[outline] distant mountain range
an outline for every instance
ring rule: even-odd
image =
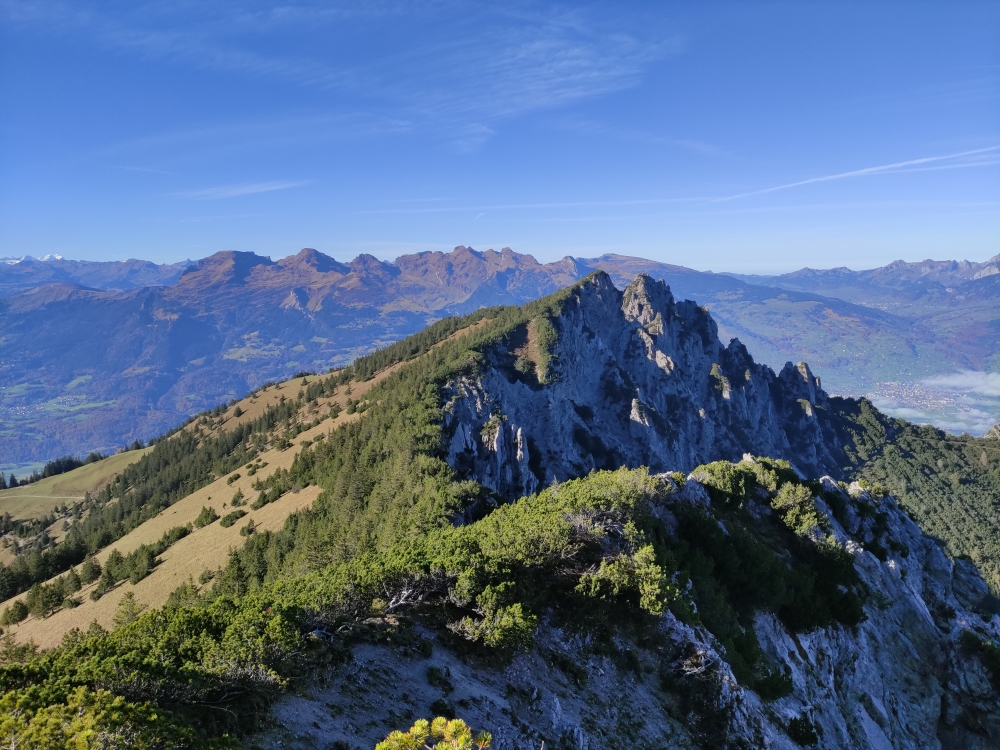
[[[450,253],[430,252],[402,256],[390,263],[363,254],[346,264],[310,248],[276,262],[253,253],[221,252],[196,262],[160,265],[145,261],[97,262],[26,258],[0,260],[0,464],[8,469],[60,455],[108,449],[160,433],[185,416],[241,395],[264,382],[344,364],[358,355],[419,330],[433,320],[491,305],[518,304],[555,291],[600,268],[622,287],[641,271],[666,280],[677,299],[692,299],[710,308],[723,338],[738,337],[758,360],[779,368],[788,360],[806,360],[831,392],[881,395],[883,407],[981,433],[999,419],[990,401],[970,403],[949,389],[947,377],[1000,371],[1000,255],[984,263],[952,262],[894,263],[874,271],[812,270],[772,277],[721,275],[617,254],[588,259],[568,257],[548,265],[508,249],[479,252],[462,245]]]
[[[927,260],[917,263],[910,263],[900,260],[883,267],[862,271],[854,271],[845,267],[823,270],[807,268],[780,276],[732,275],[751,283],[799,291],[811,291],[872,307],[895,311],[912,311],[921,307],[949,304],[977,296],[983,285],[998,281],[976,283],[1000,275],[1000,254],[983,263],[964,261],[939,261]]]
[[[190,261],[160,265],[147,261],[132,259],[115,262],[101,262],[68,260],[58,255],[48,255],[38,260],[29,256],[20,258],[0,257],[0,298],[49,283],[66,283],[108,291],[125,291],[144,286],[161,286],[175,284],[183,271],[194,263]]]

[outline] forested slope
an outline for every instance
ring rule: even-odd
[[[940,538],[952,555],[968,557],[978,566],[995,592],[1000,590],[1000,439],[950,435],[931,426],[918,426],[893,419],[890,433],[876,442],[873,456],[860,467],[859,476],[881,485],[898,498],[902,506],[919,522],[926,532]]]

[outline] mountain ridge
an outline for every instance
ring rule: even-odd
[[[604,271],[597,271],[571,287],[558,309],[511,333],[510,342],[485,351],[485,375],[463,377],[446,386],[445,429],[450,438],[447,463],[509,499],[535,493],[544,486],[598,469],[647,466],[652,472],[686,471],[715,460],[737,460],[748,452],[790,460],[803,477],[830,474],[840,478],[849,459],[839,447],[845,440],[832,420],[829,399],[806,363],[786,363],[779,374],[756,362],[737,338],[723,345],[709,312],[688,301],[675,302],[668,285],[641,273],[621,292]],[[537,328],[552,326],[551,352],[545,353]]]
[[[450,253],[428,252],[401,256],[393,264],[364,254],[346,264],[309,248],[277,261],[250,253],[223,252],[170,271],[177,280],[157,286],[97,289],[100,274],[20,290],[0,298],[0,411],[10,428],[0,430],[0,453],[9,464],[43,462],[57,455],[112,449],[136,439],[146,440],[187,415],[299,371],[322,371],[416,331],[439,317],[464,314],[484,306],[524,303],[566,286],[601,268],[623,287],[641,270],[668,280],[675,296],[707,304],[725,337],[739,337],[758,360],[779,368],[790,358],[809,360],[833,392],[862,394],[874,383],[989,368],[997,351],[1000,294],[995,275],[976,280],[978,295],[962,308],[939,306],[936,317],[914,317],[804,291],[759,286],[731,277],[613,254],[590,259],[567,257],[547,265],[508,249],[480,251],[461,245]],[[0,266],[0,289],[13,269],[32,267],[27,262]]]
[[[495,307],[435,324],[336,373],[293,380],[205,414],[165,436],[86,507],[59,508],[79,554],[100,549],[101,576],[86,584],[87,600],[51,615],[64,628],[99,608],[116,629],[71,630],[56,649],[38,654],[22,641],[84,583],[68,573],[33,589],[18,582],[33,620],[8,601],[3,619],[15,621],[10,665],[0,666],[1,711],[20,710],[4,730],[32,738],[64,727],[49,715],[83,716],[113,737],[176,737],[175,745],[230,747],[234,736],[262,746],[368,744],[428,713],[454,713],[494,733],[497,750],[545,744],[560,748],[771,747],[986,748],[1000,736],[997,601],[970,562],[950,559],[883,487],[820,476],[839,467],[850,480],[905,427],[862,402],[827,397],[806,364],[790,365],[777,375],[753,361],[737,341],[724,346],[709,312],[642,274],[620,293],[600,270],[558,293],[518,307]],[[966,439],[942,446],[948,455],[958,446],[986,472],[1000,460],[995,441]],[[178,559],[221,563],[221,545],[244,538],[221,567],[183,581]],[[905,475],[928,471],[927,458],[902,451],[896,456]],[[100,707],[114,697],[122,724],[108,726]],[[142,613],[137,600],[159,587],[156,609]],[[58,562],[60,545],[27,554]],[[783,453],[799,464],[756,454],[757,449]],[[116,557],[114,545],[147,543]],[[123,538],[123,511],[137,532]],[[927,442],[935,431],[921,427],[913,437]],[[22,559],[15,572],[38,570]],[[958,470],[941,458],[937,471]]]
[[[813,269],[808,267],[781,275],[729,274],[734,277],[752,283],[800,291],[806,288],[826,291],[833,296],[860,304],[882,304],[903,309],[919,303],[921,299],[930,296],[954,295],[955,300],[963,299],[961,288],[973,282],[1000,274],[1000,254],[982,262],[925,260],[920,262],[909,262],[898,260],[879,268],[857,271],[844,267],[829,269]]]

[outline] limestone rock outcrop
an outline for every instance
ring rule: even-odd
[[[844,457],[831,447],[840,444],[835,424],[828,414],[828,397],[806,363],[786,364],[779,374],[756,362],[737,339],[723,346],[711,314],[691,301],[676,301],[665,283],[640,274],[622,293],[602,271],[578,284],[551,323],[558,335],[544,379],[523,364],[536,347],[530,326],[486,352],[491,364],[478,375],[456,379],[445,389],[448,462],[463,474],[473,476],[504,497],[513,499],[553,482],[585,474],[592,469],[647,466],[654,471],[689,470],[702,463],[719,459],[736,460],[746,452],[788,459],[802,474],[840,476]]]

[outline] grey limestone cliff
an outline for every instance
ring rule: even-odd
[[[756,363],[736,338],[724,347],[710,313],[691,301],[676,301],[665,283],[640,274],[622,293],[599,271],[573,288],[560,313],[549,320],[557,335],[546,371],[533,325],[528,325],[488,352],[489,364],[479,375],[456,379],[446,388],[445,427],[450,438],[448,460],[452,466],[509,499],[533,492],[552,481],[586,474],[590,469],[647,466],[655,471],[688,470],[707,461],[739,458],[745,452],[788,459],[802,474],[839,476],[843,465],[838,434],[828,414],[828,397],[805,363],[787,364],[777,376],[769,367]]]

